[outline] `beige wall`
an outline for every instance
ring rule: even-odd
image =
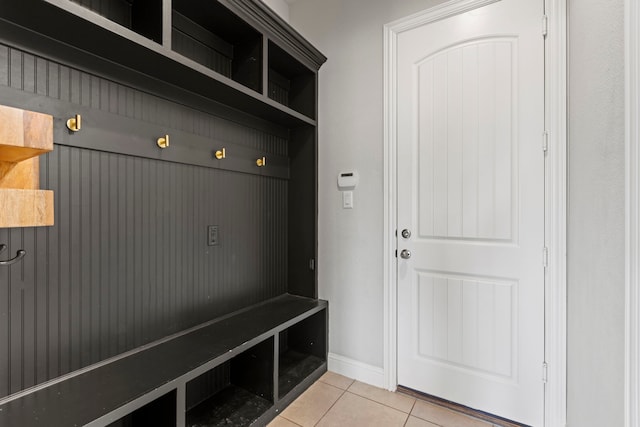
[[[380,373],[383,363],[383,285],[383,25],[442,2],[438,0],[299,0],[290,5],[290,22],[329,58],[320,73],[319,125],[320,139],[319,157],[320,227],[319,260],[320,297],[330,300],[330,352],[354,362],[356,370]],[[568,0],[568,359],[568,425],[572,427],[623,426],[624,231],[623,20],[623,0]],[[360,174],[360,183],[355,192],[355,209],[343,211],[336,183],[337,172],[355,168]],[[381,375],[368,377],[374,383]]]

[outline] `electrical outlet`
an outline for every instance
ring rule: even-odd
[[[209,225],[207,228],[207,241],[208,246],[213,246],[218,245],[219,237],[218,239],[219,227],[216,225]]]

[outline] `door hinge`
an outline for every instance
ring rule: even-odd
[[[548,267],[548,249],[547,247],[543,247],[543,251],[542,256],[543,267],[546,268]]]
[[[548,19],[547,15],[543,15],[542,20],[542,36],[545,37],[547,36],[548,32]]]
[[[543,362],[542,367],[542,382],[546,384],[548,380],[548,366],[546,362]]]
[[[542,148],[544,153],[546,153],[548,151],[549,143],[549,136],[548,131],[544,131],[543,133],[542,142]]]

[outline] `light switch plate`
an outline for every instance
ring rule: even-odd
[[[344,191],[343,194],[343,209],[352,209],[353,207],[353,192],[351,191]]]

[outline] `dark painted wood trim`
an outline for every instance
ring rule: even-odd
[[[9,44],[64,63],[73,63],[76,67],[116,81],[130,85],[173,101],[189,105],[231,120],[260,120],[290,127],[316,124],[314,120],[275,101],[165,47],[114,23],[71,2],[60,0],[25,0],[0,2],[0,40],[6,40]],[[73,13],[61,8],[69,2]]]
[[[166,126],[152,124],[68,103],[58,100],[31,94],[0,85],[0,97],[5,105],[17,108],[27,108],[54,116],[54,143],[56,144],[159,160],[283,179],[289,179],[289,158],[246,147],[229,141],[215,140],[196,135]],[[83,122],[83,129],[77,133],[70,132],[66,127],[66,119],[74,114],[81,114]],[[156,139],[166,134],[170,135],[170,147],[161,150],[156,144]],[[215,151],[222,148],[226,149],[227,157],[223,160],[218,160],[214,157]],[[267,167],[257,167],[255,160],[264,156],[267,158]],[[127,135],[126,139],[122,139],[122,135]]]
[[[228,8],[237,12],[246,20],[252,23],[260,26],[262,30],[268,34],[271,39],[293,55],[308,67],[313,70],[318,70],[328,58],[324,55],[288,24],[277,14],[261,1],[257,0],[219,0]]]

